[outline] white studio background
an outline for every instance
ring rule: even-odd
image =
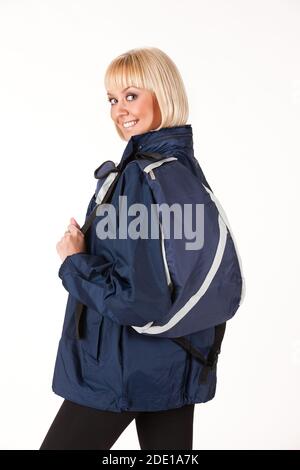
[[[208,403],[195,405],[194,449],[300,449],[299,410],[300,337],[299,278],[299,222],[300,28],[300,1],[255,0],[233,1],[166,0],[105,2],[93,0],[0,0],[0,56],[1,254],[1,304],[0,352],[1,356],[0,449],[38,449],[63,400],[51,391],[53,369],[68,295],[57,274],[61,263],[55,248],[73,215],[82,226],[88,203],[95,189],[94,169],[105,160],[119,161],[126,143],[119,138],[112,123],[103,80],[106,67],[114,57],[134,47],[154,46],[164,50],[178,66],[188,92],[195,153],[210,185],[225,210],[238,245],[246,280],[245,302],[228,324],[218,365],[218,384],[215,398]],[[140,449],[133,421],[111,449]]]

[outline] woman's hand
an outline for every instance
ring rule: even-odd
[[[77,253],[81,252],[85,252],[86,250],[84,235],[81,231],[79,225],[76,220],[72,217],[68,226],[68,230],[66,231],[64,235],[61,239],[56,245],[56,249],[62,261],[63,262],[67,256]]]

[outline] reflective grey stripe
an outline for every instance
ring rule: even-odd
[[[154,323],[152,322],[142,327],[131,326],[139,333],[145,332],[148,334],[159,334],[169,330],[174,326],[192,309],[205,293],[209,287],[222,261],[226,245],[227,233],[227,226],[230,231],[231,236],[234,244],[238,259],[240,268],[242,274],[241,263],[240,257],[234,240],[226,214],[220,203],[214,194],[202,183],[207,192],[209,193],[211,198],[215,203],[219,213],[218,218],[220,236],[218,245],[212,265],[203,283],[199,289],[186,303],[164,326],[150,326]],[[240,304],[242,303],[245,293],[245,281],[243,275],[242,276],[242,288]]]
[[[153,171],[154,170],[150,170],[149,174],[150,174],[151,179],[155,180],[156,178],[155,179],[155,175]]]
[[[144,170],[147,174],[148,173],[154,168],[156,168],[162,165],[163,163],[174,160],[179,160],[175,157],[170,157],[166,158],[150,164],[145,167]]]
[[[237,256],[239,264],[240,272],[241,272],[242,284],[241,297],[239,305],[241,305],[243,301],[245,296],[246,288],[245,279],[243,274],[242,263],[240,255],[238,250],[236,241],[232,231],[228,220],[225,212],[219,201],[213,193],[202,183],[205,188],[210,195],[212,200],[214,201],[220,214],[229,230],[234,246]]]
[[[227,233],[227,229],[225,224],[220,216],[218,216],[219,227],[220,233],[220,237],[218,245],[214,259],[210,269],[203,283],[200,288],[186,303],[165,325],[161,326],[149,326],[148,327],[149,323],[143,327],[139,327],[131,326],[139,333],[147,332],[145,333],[149,334],[159,334],[164,332],[170,329],[174,326],[192,309],[205,293],[209,287],[219,267],[222,260],[226,244]]]
[[[98,204],[100,204],[112,183],[117,176],[119,174],[116,172],[111,172],[106,178],[97,195],[96,202]]]
[[[163,228],[160,222],[159,224],[161,232],[161,244],[163,260],[166,277],[168,286],[172,289],[172,283],[170,274],[167,262],[165,247]],[[158,167],[162,165],[163,163],[175,160],[178,158],[174,157],[169,157],[164,159],[157,162],[152,163],[145,167],[144,170],[146,173],[150,173],[152,179],[155,179],[155,176],[153,172],[153,169]]]
[[[164,237],[163,228],[160,222],[159,224],[161,232],[161,243],[162,253],[164,265],[165,272],[168,286],[172,289],[172,283],[167,261],[165,250]],[[153,172],[153,168],[156,168],[160,166],[164,163],[170,161],[177,160],[177,158],[175,157],[169,157],[164,159],[150,164],[144,168],[145,173],[150,173],[152,179],[155,179],[155,176]]]
[[[159,220],[159,209],[157,205],[153,205],[155,206],[155,211],[156,221],[159,225],[159,229],[161,234],[160,241],[161,239],[161,245],[162,255],[164,266],[165,273],[168,286],[171,288],[173,287],[170,274],[166,256],[165,248],[165,244],[164,240],[165,240],[163,229],[163,227]],[[152,208],[151,210],[151,216],[152,214]]]
[[[164,265],[166,277],[167,283],[170,288],[172,288],[172,283],[170,274],[167,262],[166,254],[165,250],[164,239],[163,228],[161,224],[160,223],[161,234],[162,236],[161,241],[162,253]]]

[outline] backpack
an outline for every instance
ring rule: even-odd
[[[155,152],[136,152],[134,158],[147,179],[152,191],[155,201],[159,205],[164,203],[171,204],[177,199],[193,204],[202,204],[204,208],[204,244],[201,250],[185,250],[184,245],[188,240],[184,236],[180,239],[165,239],[164,229],[160,213],[159,218],[161,244],[166,276],[171,292],[176,292],[172,306],[162,321],[150,322],[142,327],[131,325],[138,333],[171,339],[183,348],[204,366],[199,382],[205,382],[208,372],[216,367],[226,326],[226,321],[233,317],[243,301],[245,294],[245,285],[240,258],[229,222],[222,207],[209,186],[196,159],[198,173],[194,174],[174,156],[167,157]],[[96,205],[80,229],[85,235],[95,218],[98,206],[108,202],[124,169],[109,160],[100,165],[93,174],[98,179],[95,195]],[[191,334],[211,327],[215,330],[214,341],[207,356],[197,350],[186,337]],[[80,320],[85,306],[77,301],[75,315],[77,338],[81,338]]]

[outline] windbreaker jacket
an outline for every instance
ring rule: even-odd
[[[114,238],[100,239],[97,235],[97,216],[85,236],[87,251],[67,256],[59,270],[59,275],[65,288],[69,293],[65,312],[65,316],[55,364],[52,387],[55,393],[71,401],[98,409],[119,412],[126,411],[157,411],[180,407],[187,404],[206,402],[214,397],[216,389],[216,367],[209,371],[205,381],[199,380],[203,365],[170,338],[143,334],[143,328],[158,322],[170,311],[174,300],[172,290],[172,258],[167,260],[161,238]],[[154,177],[142,171],[145,167],[137,158],[138,153],[159,153],[170,163],[160,166],[160,171],[166,172],[176,160],[184,172],[190,172],[199,178],[207,189],[211,189],[194,155],[192,127],[188,125],[165,128],[130,137],[120,162],[115,168],[116,172],[121,171],[110,201],[119,215],[120,196],[127,196],[127,206],[138,203],[144,204],[151,215],[151,206],[156,202],[147,178]],[[200,331],[184,336],[206,358],[215,339],[215,326],[218,322],[218,317],[212,321],[208,318],[203,320]],[[107,161],[94,171],[94,175],[98,180],[95,191],[88,205],[86,220],[102,197],[109,174],[114,177],[114,162]],[[87,307],[81,321],[84,334],[79,340],[76,335],[75,312],[79,301]],[[241,283],[241,273],[237,264],[234,268],[234,279]],[[190,187],[180,187],[181,194],[189,193]],[[184,286],[191,286],[192,278],[183,282]],[[229,318],[233,315],[237,307],[233,306]],[[179,171],[173,165],[173,176]],[[170,184],[176,179],[169,178]],[[179,278],[178,265],[176,271]],[[192,257],[186,262],[192,262]]]

